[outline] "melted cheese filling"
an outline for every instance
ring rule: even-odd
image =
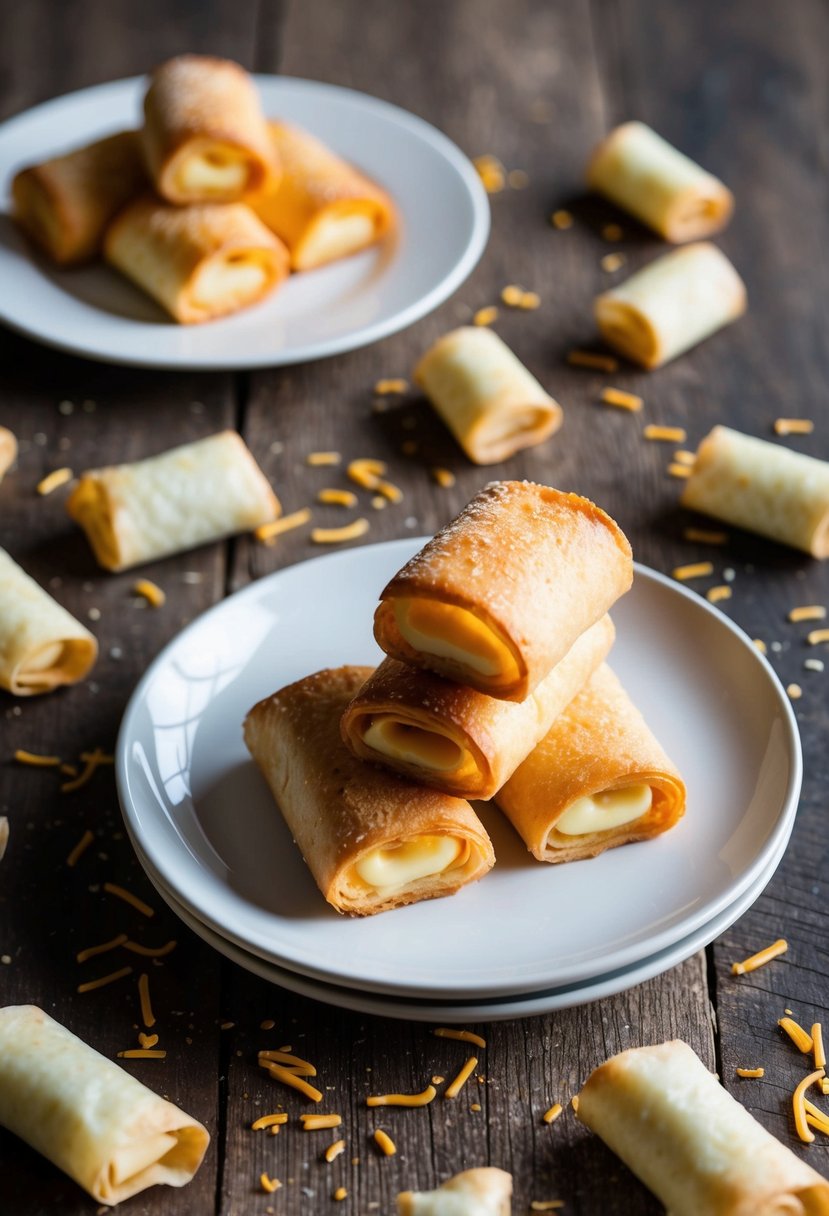
[[[343,214],[335,212],[325,213],[314,224],[301,244],[296,256],[298,268],[308,268],[352,254],[372,243],[375,238],[375,224],[373,216],[363,211]]]
[[[455,660],[467,668],[484,676],[497,678],[498,682],[515,680],[519,674],[518,666],[508,647],[493,630],[467,609],[426,599],[397,598],[394,602],[395,621],[403,638],[417,651]]]
[[[243,191],[247,185],[249,173],[248,158],[244,152],[229,145],[216,144],[197,152],[192,152],[184,157],[176,177],[176,186],[183,192],[201,195],[210,194],[223,195]]]
[[[649,785],[637,784],[576,799],[567,809],[555,825],[555,831],[571,836],[587,835],[620,827],[639,818],[649,810],[652,804],[653,792]]]
[[[448,737],[430,729],[406,723],[393,715],[382,714],[373,716],[363,735],[364,742],[381,755],[434,771],[454,773],[465,768],[470,758],[465,749]]]
[[[244,254],[230,253],[224,257],[208,262],[198,275],[192,294],[192,302],[197,305],[212,306],[256,297],[266,285],[268,277],[266,268],[258,259]]]
[[[379,848],[368,853],[355,863],[355,869],[359,877],[369,886],[384,890],[400,888],[426,877],[444,872],[468,856],[469,843],[458,838],[446,835],[423,835],[387,848]]]

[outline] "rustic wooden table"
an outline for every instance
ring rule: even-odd
[[[386,459],[405,500],[372,515],[368,542],[436,530],[492,475],[544,481],[591,496],[621,521],[639,560],[660,570],[712,554],[683,540],[677,482],[666,475],[666,448],[641,440],[641,418],[595,404],[605,376],[565,365],[565,351],[591,341],[590,299],[611,278],[598,263],[611,248],[599,234],[613,210],[581,196],[586,152],[611,125],[632,115],[646,121],[733,186],[738,214],[721,242],[747,280],[751,305],[745,320],[649,376],[624,367],[613,383],[644,395],[647,420],[686,426],[691,446],[718,421],[768,438],[777,415],[814,417],[815,434],[782,441],[793,448],[829,458],[829,348],[823,316],[828,236],[825,54],[829,16],[818,0],[787,7],[747,0],[649,3],[645,0],[428,0],[392,6],[385,1],[77,0],[70,4],[0,0],[0,117],[88,84],[144,71],[165,57],[188,49],[233,57],[250,67],[350,85],[406,107],[439,126],[471,156],[492,152],[529,182],[492,196],[492,238],[474,276],[433,316],[374,347],[312,365],[242,375],[139,372],[72,359],[0,331],[0,419],[23,440],[18,468],[0,487],[0,543],[100,637],[101,658],[91,679],[73,689],[32,701],[1,700],[0,809],[11,821],[11,841],[0,871],[0,1003],[39,1003],[108,1056],[134,1043],[139,1016],[135,979],[79,996],[76,951],[123,929],[153,944],[175,937],[179,947],[149,969],[165,1062],[132,1062],[135,1074],[204,1121],[214,1137],[205,1166],[185,1191],[157,1188],[130,1201],[131,1213],[327,1212],[336,1186],[348,1188],[345,1211],[391,1213],[399,1189],[432,1187],[459,1169],[490,1162],[514,1173],[517,1213],[536,1200],[563,1198],[568,1212],[619,1216],[658,1211],[658,1204],[569,1112],[550,1128],[540,1117],[555,1098],[566,1102],[596,1063],[625,1047],[682,1036],[771,1131],[794,1146],[789,1096],[802,1071],[775,1023],[788,1006],[807,1027],[827,1014],[827,676],[804,669],[806,629],[785,620],[794,604],[829,602],[827,566],[737,531],[712,560],[736,571],[732,599],[721,607],[753,637],[763,638],[784,685],[796,680],[807,773],[795,834],[779,871],[756,905],[704,954],[619,997],[552,1016],[488,1025],[480,1067],[487,1080],[454,1104],[399,1112],[384,1121],[399,1145],[396,1157],[381,1158],[369,1138],[375,1122],[363,1099],[372,1088],[413,1090],[431,1073],[450,1074],[465,1056],[462,1045],[432,1038],[429,1026],[357,1015],[299,998],[226,963],[174,919],[144,878],[122,830],[110,769],[77,793],[59,794],[53,772],[21,768],[10,759],[18,747],[73,757],[96,744],[112,751],[123,706],[151,658],[187,621],[247,582],[313,555],[306,529],[288,534],[270,549],[244,537],[142,569],[167,590],[167,605],[155,612],[133,601],[133,575],[102,574],[63,508],[64,490],[42,499],[34,488],[47,471],[134,459],[230,426],[241,430],[289,511],[309,503],[319,481],[305,465],[306,453],[322,448]],[[548,444],[489,471],[470,465],[416,397],[373,413],[371,387],[380,376],[405,376],[433,338],[489,302],[511,281],[538,290],[538,312],[501,311],[496,327],[567,410],[564,429]],[[329,1106],[342,1112],[348,1151],[329,1165],[319,1156],[329,1139],[289,1130],[275,1138],[250,1133],[249,1122],[279,1099],[256,1067],[256,1048],[288,1041],[317,1063]],[[95,1206],[78,1188],[9,1134],[0,1134],[0,1209],[9,1216],[86,1213]],[[786,958],[751,976],[733,979],[729,964],[783,934],[790,942]],[[662,246],[624,217],[626,268],[644,263]],[[108,879],[139,893],[157,909],[151,924],[102,892]],[[65,859],[87,827],[96,841],[72,870]],[[548,215],[565,205],[577,216],[570,231],[553,230]],[[433,463],[453,469],[457,484],[439,489],[428,476]],[[763,1062],[763,1081],[738,1081],[734,1065]],[[285,1182],[272,1198],[257,1186],[262,1169]],[[804,1156],[829,1171],[826,1145],[814,1144]],[[400,445],[414,437],[419,452],[406,458]]]

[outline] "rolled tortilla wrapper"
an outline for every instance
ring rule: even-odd
[[[492,1167],[478,1167],[458,1173],[432,1192],[401,1192],[397,1198],[398,1216],[511,1216],[512,1176],[505,1171]]]
[[[245,743],[264,775],[305,860],[326,900],[338,911],[352,915],[370,915],[426,899],[452,894],[464,885],[485,875],[495,862],[488,834],[467,802],[425,788],[355,759],[339,736],[342,712],[371,673],[371,668],[345,667],[320,672],[281,690],[252,708],[244,724]]]
[[[616,631],[607,615],[578,638],[567,654],[522,703],[500,700],[387,657],[345,711],[342,724],[343,736],[355,755],[385,766],[441,791],[463,797],[485,799],[492,797],[542,738],[610,650]]]
[[[718,1082],[686,1042],[676,1041],[626,1051],[607,1060],[592,1073],[578,1097],[577,1118],[601,1137],[675,1216],[825,1216],[829,1211],[829,1183],[765,1130]]]
[[[680,243],[712,235],[726,226],[733,211],[734,197],[724,184],[670,144],[644,123],[633,121],[618,126],[596,148],[588,165],[587,180],[588,185],[653,229],[671,243]]]
[[[101,250],[105,230],[116,213],[146,186],[146,180],[137,131],[119,133],[18,172],[12,182],[13,215],[16,221],[30,239],[55,262],[62,265],[81,263],[95,257]]]
[[[149,173],[160,196],[175,204],[236,202],[278,180],[279,167],[254,82],[241,66],[229,60],[188,54],[171,59],[154,70],[144,104],[145,123],[142,133],[143,149]]]
[[[99,563],[108,570],[118,571],[259,526],[279,517],[280,503],[240,435],[229,430],[134,463],[89,470],[82,475],[66,502],[68,514],[84,529]]]
[[[630,544],[613,519],[587,499],[532,482],[491,482],[387,584],[373,624],[376,641],[390,656],[427,669],[498,698],[522,702],[562,658],[584,631],[597,622],[633,582]]]
[[[703,242],[673,251],[657,259],[623,283],[597,296],[594,306],[596,320],[603,338],[609,345],[634,362],[651,369],[666,363],[741,316],[748,306],[745,286],[731,263],[716,246]]]
[[[540,861],[558,863],[590,858],[614,847],[657,836],[672,827],[685,812],[685,784],[611,669],[603,663],[498,793],[496,800],[532,853]]]
[[[282,239],[290,250],[292,270],[308,270],[357,252],[375,243],[389,231],[394,221],[394,206],[388,194],[308,132],[280,122],[269,122],[269,130],[283,174],[273,188],[249,200],[262,221]]]
[[[4,550],[0,549],[0,686],[20,697],[49,692],[60,686],[76,683],[87,675],[97,659],[98,647],[95,637],[22,570]]]
[[[201,1163],[210,1139],[203,1125],[157,1095],[35,1006],[8,1006],[0,1010],[0,1123],[51,1161],[101,1203],[110,1207],[158,1183],[179,1187],[190,1181]]]
[[[484,327],[460,327],[445,335],[427,351],[416,367],[414,377],[470,459],[477,464],[486,465],[506,460],[518,451],[541,443],[560,428],[563,416],[561,407],[544,389],[493,330]]]
[[[829,463],[788,449],[780,445],[746,435],[718,425],[700,443],[692,473],[685,484],[680,500],[682,505],[807,552],[817,558],[829,557]]]
[[[108,261],[155,299],[180,323],[189,324],[207,321],[239,311],[262,300],[276,288],[288,274],[288,252],[245,204],[209,204],[186,207],[175,207],[145,195],[126,208],[106,232],[105,255]]]
[[[9,825],[8,818],[4,816],[0,818],[0,860],[2,860],[5,854],[8,843],[9,835]]]
[[[0,426],[0,482],[16,460],[18,449],[17,441],[13,432],[4,427]]]

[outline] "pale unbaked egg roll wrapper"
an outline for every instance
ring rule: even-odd
[[[20,697],[50,692],[61,686],[76,683],[86,676],[96,661],[99,647],[94,636],[29,576],[4,550],[0,549],[0,687]]]
[[[671,252],[658,258],[623,283],[598,296],[594,303],[595,316],[601,335],[610,346],[632,361],[650,369],[663,365],[743,315],[748,305],[745,286],[732,264],[716,246],[702,241]]]
[[[32,241],[57,264],[70,265],[88,261],[100,252],[106,228],[117,212],[147,185],[137,132],[121,132],[18,172],[12,181],[13,218]]]
[[[654,837],[670,829],[685,813],[686,792],[682,778],[659,744],[610,667],[602,663],[495,797],[530,851],[540,861],[559,863],[593,857],[613,847]]]
[[[632,583],[632,557],[628,541],[615,521],[588,499],[529,482],[491,482],[387,584],[375,614],[374,634],[378,643],[391,657],[425,668],[494,697],[523,701],[569,650],[579,636],[602,617]]]
[[[10,1006],[0,1009],[0,1123],[70,1176],[99,1203],[112,1206],[158,1183],[178,1187],[189,1183],[201,1163],[210,1140],[208,1133],[200,1123],[156,1094],[35,1006]]]
[[[829,463],[723,426],[716,426],[700,443],[692,473],[685,484],[680,500],[682,505],[807,552],[817,558],[829,557]]]
[[[674,1216],[825,1216],[829,1213],[829,1183],[770,1134],[722,1087],[687,1043],[678,1041],[629,1050],[610,1058],[593,1072],[578,1096],[577,1117],[613,1150]]]
[[[319,672],[283,689],[256,705],[245,719],[245,742],[267,781],[286,822],[323,896],[338,912],[354,915],[370,915],[419,901],[451,894],[467,883],[483,877],[495,863],[492,847],[483,825],[467,802],[431,790],[355,758],[340,737],[340,720],[346,706],[371,673],[371,667],[346,667]]]
[[[725,227],[733,213],[734,200],[731,191],[718,179],[675,148],[644,123],[633,121],[618,126],[599,145],[592,154],[587,171],[587,184],[673,243],[681,243],[711,235]]]
[[[274,291],[289,273],[288,254],[284,245],[245,204],[207,204],[177,207],[145,194],[123,210],[107,231],[104,248],[106,259],[165,308],[176,321],[187,325],[213,320],[256,304]]]
[[[7,428],[0,426],[0,483],[17,458],[18,446],[14,433]]]
[[[213,57],[185,54],[167,61],[154,71],[144,103],[143,149],[149,173],[160,196],[175,204],[238,201],[279,179],[278,160],[271,141],[256,86],[247,72],[235,62]]]
[[[311,269],[357,252],[379,241],[393,226],[395,215],[393,202],[382,189],[308,132],[281,122],[269,122],[269,130],[283,173],[276,186],[251,198],[251,204],[265,224],[283,240],[290,250],[292,269],[299,271]]]
[[[449,1179],[434,1191],[426,1192],[402,1192],[397,1197],[398,1216],[511,1216],[512,1176],[505,1171],[494,1167],[477,1167],[462,1172]]]
[[[563,416],[562,409],[501,339],[490,328],[469,326],[456,329],[440,338],[422,358],[415,369],[414,377],[470,459],[477,464],[486,465],[506,460],[518,451],[541,443],[559,429]]]
[[[85,471],[66,502],[68,514],[83,528],[101,566],[112,571],[119,571],[274,521],[280,513],[280,504],[242,437],[230,429],[137,462]]]
[[[393,659],[385,659],[344,712],[342,734],[355,756],[385,765],[417,781],[461,797],[484,799],[492,797],[541,739],[609,652],[616,632],[607,615],[576,640],[571,649],[523,702],[504,701]]]

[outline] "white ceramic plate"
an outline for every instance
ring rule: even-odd
[[[401,217],[398,231],[379,246],[332,265],[292,277],[272,298],[235,316],[202,325],[184,326],[173,323],[151,299],[104,264],[61,272],[33,253],[6,213],[0,216],[0,320],[33,338],[71,352],[111,362],[165,368],[248,368],[295,363],[348,351],[394,333],[433,310],[465,280],[482,254],[489,233],[489,208],[485,192],[471,163],[445,135],[419,118],[385,102],[341,87],[284,77],[256,76],[265,111],[305,127],[380,183],[393,196]],[[9,185],[17,169],[126,127],[139,126],[144,79],[131,79],[98,86],[52,100],[20,115],[0,127],[0,210],[9,212]]]
[[[364,920],[339,917],[322,899],[242,742],[241,723],[250,706],[276,689],[323,667],[379,660],[370,627],[378,592],[422,542],[410,539],[331,554],[276,573],[225,600],[187,627],[155,660],[133,694],[122,724],[116,757],[119,794],[129,831],[175,898],[209,927],[265,961],[330,983],[405,996],[483,1000],[575,983],[633,964],[685,938],[733,903],[757,880],[791,830],[801,779],[800,745],[789,701],[768,664],[741,631],[703,600],[661,575],[638,566],[633,590],[613,608],[618,634],[612,663],[686,779],[690,796],[686,818],[664,837],[610,852],[591,861],[554,867],[536,863],[494,807],[483,811],[499,862],[490,876],[449,899],[430,901]]]
[[[757,899],[771,879],[781,860],[788,840],[786,835],[760,876],[736,901],[691,934],[668,948],[630,967],[596,977],[579,984],[550,989],[542,992],[491,1001],[439,1002],[415,998],[405,999],[328,984],[280,967],[244,950],[207,927],[177,901],[137,847],[137,854],[151,881],[175,914],[204,941],[236,964],[271,983],[319,1001],[358,1012],[418,1021],[469,1022],[502,1020],[539,1015],[600,1000],[631,988],[678,965],[726,931]]]

